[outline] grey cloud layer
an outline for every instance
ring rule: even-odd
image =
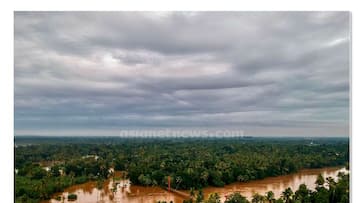
[[[15,133],[28,134],[80,131],[89,132],[93,130],[112,135],[119,129],[128,127],[135,128],[194,128],[205,127],[245,129],[247,135],[306,135],[347,136],[349,132],[349,85],[350,13],[344,12],[119,12],[15,12]]]

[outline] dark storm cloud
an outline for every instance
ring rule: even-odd
[[[141,12],[15,12],[15,131],[19,134],[55,134],[59,132],[66,134],[82,131],[86,134],[92,131],[113,135],[123,127],[140,128],[198,128],[203,127],[244,129],[246,134],[257,135],[312,135],[349,135],[349,82],[350,14],[345,12]]]

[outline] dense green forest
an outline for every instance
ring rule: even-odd
[[[177,139],[155,138],[43,138],[23,137],[25,138],[15,138],[15,167],[16,171],[15,178],[15,194],[17,202],[36,202],[40,200],[50,198],[53,193],[60,191],[71,185],[85,182],[89,180],[95,180],[100,182],[112,175],[110,168],[121,171],[126,171],[129,178],[133,184],[165,187],[167,183],[167,177],[171,176],[171,184],[173,188],[179,189],[202,188],[208,186],[221,186],[238,181],[242,182],[291,173],[303,168],[317,168],[331,166],[346,165],[349,160],[349,139],[313,139],[283,138],[230,138],[226,139],[210,138],[181,138]],[[44,165],[50,166],[50,171],[45,170]]]

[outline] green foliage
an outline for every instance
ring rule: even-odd
[[[324,183],[325,182],[323,177],[322,174],[319,174],[315,183],[317,187],[318,188],[322,188],[323,187]]]
[[[60,176],[61,175],[60,170],[61,170],[60,166],[56,165],[52,167],[51,168],[50,173],[51,171],[51,176],[56,177]]]
[[[251,202],[254,203],[264,203],[265,199],[265,197],[264,196],[257,193],[253,195]]]
[[[243,196],[239,193],[237,192],[232,194],[228,196],[227,197],[227,198],[225,202],[226,203],[248,203],[250,202],[246,199],[247,198]]]
[[[287,203],[290,203],[291,202],[291,198],[293,194],[293,192],[291,188],[289,187],[282,192],[282,196],[283,200]]]
[[[210,194],[208,198],[205,202],[206,203],[221,203],[220,196],[219,197],[218,193],[213,193],[211,194]]]
[[[102,180],[108,178],[110,168],[127,171],[128,177],[133,184],[149,186],[156,185],[163,187],[167,187],[167,177],[171,176],[171,186],[178,189],[201,188],[208,186],[222,186],[238,181],[243,182],[291,173],[303,168],[313,168],[342,165],[346,165],[349,160],[349,142],[345,140],[317,140],[315,145],[311,146],[309,141],[294,139],[224,139],[116,139],[109,142],[89,139],[93,141],[81,140],[76,142],[72,141],[62,140],[62,144],[52,142],[32,145],[18,146],[15,150],[15,166],[18,170],[15,179],[15,192],[16,200],[28,202],[35,200],[49,199],[52,193],[59,192],[71,185],[85,182],[89,180]],[[325,180],[319,178],[317,188],[318,193],[312,193],[308,191],[309,198],[313,197],[324,202],[327,197],[335,201],[346,201],[349,197],[344,190],[349,181],[337,184],[330,180],[328,189],[323,187]],[[287,201],[305,201],[307,192],[302,189],[295,198],[291,194]],[[45,171],[41,165],[42,161],[54,163],[49,172]],[[203,195],[196,192],[195,201],[199,194],[199,202]],[[274,202],[274,196],[266,201]],[[334,189],[334,193],[328,192]],[[335,196],[339,193],[339,198]]]
[[[196,201],[194,202],[198,203],[202,203],[203,199],[204,199],[204,195],[202,189],[199,189],[196,196]]]
[[[266,199],[269,203],[273,203],[271,202],[275,201],[275,197],[274,199],[275,194],[271,191],[268,191],[266,194]]]
[[[312,191],[309,190],[305,184],[301,184],[299,187],[299,189],[295,192],[295,196],[294,199],[299,202],[302,203],[306,203],[311,202],[309,197],[312,192]]]
[[[297,142],[287,143],[281,142],[273,143],[269,142],[247,143],[243,140],[193,140],[193,142],[183,141],[166,142],[162,141],[157,142],[133,143],[123,146],[121,151],[114,162],[116,163],[117,167],[127,170],[130,180],[135,184],[148,185],[152,182],[156,182],[160,186],[166,186],[165,177],[171,176],[173,188],[183,189],[187,189],[192,187],[197,188],[209,186],[216,186],[221,187],[236,181],[246,182],[246,181],[287,174],[303,168],[310,168],[343,165],[349,160],[348,156],[349,152],[347,143],[339,143],[311,146]],[[178,182],[175,180],[178,176],[182,181]]]
[[[15,191],[16,201],[21,202],[29,202],[33,201],[37,202],[40,200],[49,199],[51,195],[57,192],[61,192],[64,189],[74,184],[80,184],[92,180],[96,177],[100,180],[107,178],[106,171],[99,165],[102,165],[102,162],[91,161],[94,167],[98,169],[93,171],[89,170],[90,165],[90,161],[85,160],[87,161],[81,162],[82,161],[76,162],[80,165],[76,169],[81,168],[81,172],[72,169],[74,162],[70,162],[70,166],[66,163],[61,165],[57,165],[53,166],[49,172],[45,170],[37,164],[29,164],[20,169],[18,174],[15,177]],[[65,175],[61,176],[59,170],[67,168]],[[93,176],[92,173],[99,174],[99,176]]]
[[[69,194],[67,197],[69,201],[73,201],[77,199],[77,195],[75,194]]]

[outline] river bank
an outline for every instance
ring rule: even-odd
[[[67,197],[68,194],[77,194],[77,201],[69,201],[69,202],[90,203],[100,201],[107,203],[116,202],[135,202],[153,203],[160,200],[169,202],[172,201],[175,203],[181,203],[185,198],[177,194],[169,192],[159,187],[149,187],[132,185],[129,180],[118,180],[114,181],[112,178],[105,181],[101,189],[97,189],[97,185],[96,182],[89,182],[82,184],[71,186],[61,193],[54,194],[53,198],[60,196]],[[321,174],[325,177],[329,177],[337,178],[338,172],[347,172],[344,167],[327,167],[329,168],[311,169],[304,169],[292,174],[274,177],[270,177],[260,180],[256,180],[243,183],[237,182],[221,187],[207,187],[203,189],[205,197],[212,193],[218,193],[223,201],[226,196],[234,192],[238,192],[250,199],[254,193],[264,194],[268,191],[273,191],[278,197],[285,188],[290,187],[295,190],[300,186],[298,185],[305,183],[309,189],[314,189],[316,177]],[[57,203],[62,202],[54,199],[44,201],[41,203]],[[183,191],[181,192],[189,193],[189,191]],[[67,203],[66,198],[63,202]]]

